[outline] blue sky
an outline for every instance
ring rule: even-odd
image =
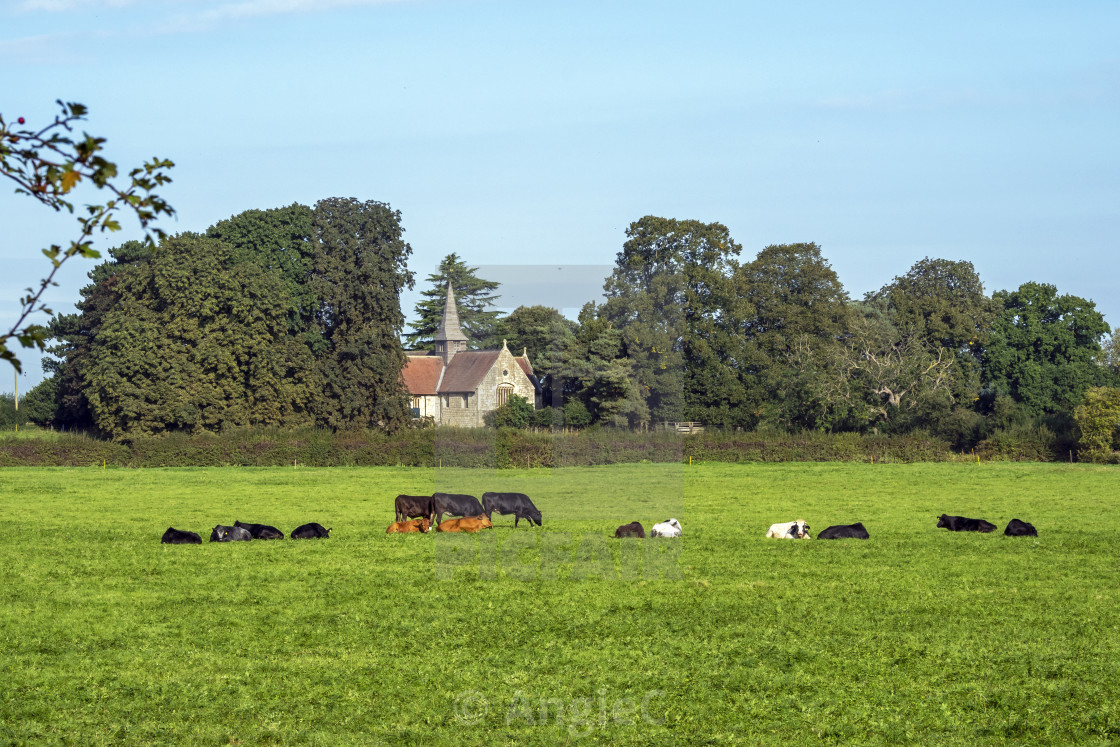
[[[1038,280],[1094,301],[1113,326],[1119,325],[1120,229],[1120,4],[1113,2],[594,2],[538,3],[488,0],[17,0],[0,3],[0,113],[37,122],[54,115],[56,98],[89,106],[88,132],[108,138],[106,156],[126,167],[157,155],[177,162],[166,194],[179,216],[162,224],[170,232],[199,230],[241,211],[342,196],[385,201],[401,212],[420,284],[446,254],[456,252],[472,265],[612,265],[629,223],[647,214],[725,223],[749,260],[765,245],[816,240],[853,298],[883,286],[924,256],[973,261],[988,292]],[[9,328],[21,290],[44,274],[39,248],[69,238],[74,221],[49,214],[0,183],[0,323]],[[70,310],[92,262],[68,270],[50,297],[53,308]],[[21,391],[42,378],[35,355],[26,354]],[[103,249],[136,234],[132,222]]]

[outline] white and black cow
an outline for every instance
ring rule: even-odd
[[[251,541],[253,538],[249,531],[241,527],[217,525],[212,531],[210,542]]]
[[[766,534],[766,538],[811,539],[810,531],[810,526],[803,520],[797,520],[795,521],[775,524],[770,527]]]
[[[1006,527],[1004,534],[1006,536],[1038,536],[1036,528],[1032,524],[1013,518]]]
[[[542,515],[526,494],[521,493],[507,492],[485,492],[482,497],[483,510],[488,519],[492,519],[492,513],[496,511],[502,515],[515,514],[515,529],[521,518],[525,518],[531,526],[535,522],[537,526],[542,526]]]
[[[415,518],[426,518],[431,522],[435,522],[434,511],[434,505],[432,496],[418,496],[401,494],[395,498],[395,522],[403,522]]]
[[[651,529],[649,537],[681,537],[683,532],[680,524],[676,518],[671,518],[663,522],[655,524]]]
[[[169,527],[162,537],[161,543],[168,544],[202,544],[201,537],[196,533],[188,531],[179,530]]]
[[[434,506],[433,510],[437,527],[442,523],[443,514],[458,517],[472,517],[484,514],[484,510],[478,499],[471,495],[463,494],[454,494],[438,492],[433,494],[432,498]]]
[[[945,528],[951,531],[972,531],[984,533],[989,533],[993,531],[997,528],[994,524],[981,519],[976,519],[942,514],[938,519],[937,528]]]
[[[246,523],[235,521],[235,527],[243,528],[250,532],[253,539],[261,540],[278,539],[284,539],[284,534],[280,530],[273,526],[260,524]]]
[[[831,526],[817,534],[817,539],[843,539],[847,538],[864,539],[869,539],[869,534],[867,530],[861,522],[857,522],[849,525],[837,525]]]
[[[293,530],[290,535],[291,539],[300,539],[329,538],[332,528],[325,528],[320,524],[312,522],[300,526]]]

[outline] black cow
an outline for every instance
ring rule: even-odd
[[[273,526],[260,524],[244,523],[235,520],[235,527],[239,527],[248,530],[254,539],[262,540],[275,539],[283,539],[284,535],[280,530]]]
[[[427,518],[430,522],[434,522],[434,504],[432,496],[414,496],[401,494],[396,497],[395,502],[396,522],[401,522],[416,518]]]
[[[869,534],[865,527],[859,522],[848,525],[837,525],[831,526],[822,531],[817,535],[817,539],[843,539],[847,538],[864,539],[869,539]]]
[[[635,521],[617,528],[614,537],[617,538],[645,538],[646,534],[644,528],[639,522]]]
[[[210,539],[211,542],[252,541],[252,536],[248,530],[241,527],[219,525],[214,527]]]
[[[989,533],[995,530],[996,526],[984,520],[942,514],[938,519],[937,528],[946,528],[951,531],[973,531],[985,533]]]
[[[535,522],[539,526],[543,525],[541,513],[524,493],[500,492],[485,492],[482,501],[485,515],[492,520],[492,514],[495,510],[502,515],[515,514],[515,529],[520,519],[525,518],[531,525]]]
[[[292,539],[328,538],[332,529],[324,527],[318,523],[312,522],[298,527],[291,532],[290,537]]]
[[[463,494],[454,494],[438,492],[433,494],[432,498],[434,506],[433,511],[437,527],[441,523],[444,514],[459,517],[472,517],[484,514],[484,509],[475,496]]]
[[[1007,536],[1038,536],[1037,531],[1032,524],[1013,518],[1006,527],[1004,534]]]
[[[196,533],[188,531],[177,530],[170,526],[162,536],[161,543],[166,544],[202,544],[201,537]]]

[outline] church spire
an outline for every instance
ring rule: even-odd
[[[443,317],[434,338],[436,354],[444,358],[445,364],[449,364],[456,353],[465,350],[467,338],[461,330],[452,283],[449,280]]]

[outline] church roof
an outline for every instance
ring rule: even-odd
[[[448,282],[447,293],[444,312],[440,325],[434,337],[434,341],[467,341],[467,337],[461,330],[452,283]]]
[[[482,380],[494,365],[497,360],[501,350],[486,350],[484,351],[465,351],[457,353],[445,370],[439,389],[440,393],[474,392]]]
[[[408,355],[406,364],[403,370],[404,380],[409,391],[413,396],[438,394],[438,387],[443,370],[443,360],[440,356],[422,355]]]

